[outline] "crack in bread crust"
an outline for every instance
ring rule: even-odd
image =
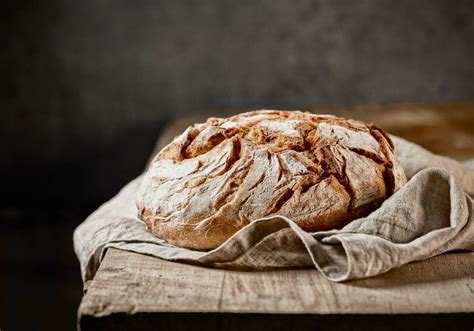
[[[144,221],[151,232],[177,246],[205,250],[215,248],[244,226],[256,219],[276,214],[289,217],[303,229],[310,232],[340,228],[352,220],[366,215],[375,209],[406,182],[406,178],[394,152],[393,143],[383,130],[372,125],[327,115],[315,115],[307,112],[275,111],[262,110],[241,114],[227,118],[210,118],[204,123],[192,125],[155,156],[137,193],[137,204],[140,218]]]

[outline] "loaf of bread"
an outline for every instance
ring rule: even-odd
[[[138,191],[137,202],[139,216],[152,233],[174,245],[194,249],[205,250],[217,247],[240,229],[256,219],[272,215],[282,215],[288,217],[304,230],[310,232],[341,228],[352,220],[366,215],[380,206],[382,202],[400,188],[406,181],[406,177],[396,157],[393,144],[383,130],[372,125],[327,115],[317,115],[306,112],[261,110],[241,114],[228,118],[209,118],[206,122],[189,127],[156,155],[149,167]]]

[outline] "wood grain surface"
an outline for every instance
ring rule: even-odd
[[[288,270],[253,272],[220,270],[166,261],[152,257],[110,248],[81,305],[81,314],[101,316],[119,312],[132,314],[138,312],[214,312],[257,313],[303,313],[319,314],[352,313],[360,314],[437,313],[474,312],[474,253],[451,253],[438,256],[431,259],[411,264],[376,277],[342,283],[334,283],[326,280],[316,269]]]
[[[113,249],[109,249],[95,277],[90,284],[79,308],[79,322],[83,329],[113,328],[118,329],[133,326],[130,321],[135,319],[139,325],[170,325],[172,329],[179,325],[185,329],[187,324],[179,324],[188,318],[190,323],[201,323],[211,329],[233,329],[224,323],[221,316],[233,316],[237,312],[241,318],[226,317],[225,322],[234,319],[237,324],[248,330],[263,324],[279,330],[289,314],[301,314],[298,323],[315,323],[321,320],[307,315],[362,314],[369,317],[362,319],[355,318],[352,325],[366,329],[368,321],[372,327],[380,322],[384,328],[393,329],[406,326],[403,321],[411,325],[414,320],[434,328],[457,329],[449,320],[474,322],[474,253],[462,252],[448,253],[423,261],[409,264],[380,276],[343,283],[331,283],[314,269],[257,272],[244,272],[212,269],[161,260],[157,258]],[[389,132],[413,141],[434,152],[462,160],[474,157],[474,103],[452,105],[415,105],[375,106],[346,109],[319,108],[311,110],[316,113],[327,113],[372,122]],[[152,155],[190,124],[202,121],[213,113],[192,115],[176,119],[169,124],[162,134]],[[386,324],[378,318],[378,314],[411,314],[411,317],[403,317]],[[430,318],[426,320],[418,314],[429,314],[444,313],[443,318]],[[344,326],[340,320],[330,318],[325,325]],[[263,314],[278,314],[279,318],[267,319]],[[448,313],[472,313],[467,315],[452,315]]]

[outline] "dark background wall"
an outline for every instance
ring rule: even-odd
[[[10,173],[9,188],[18,193],[38,188],[30,183],[46,182],[51,185],[47,197],[76,200],[76,193],[94,202],[111,194],[140,169],[165,118],[186,112],[232,108],[296,108],[312,105],[343,105],[400,102],[452,102],[474,98],[474,3],[470,1],[178,1],[171,0],[133,1],[20,1],[4,11],[6,25],[0,63],[2,70],[0,106],[2,110],[1,167]],[[22,169],[16,177],[11,174],[14,169]]]
[[[6,293],[0,300],[0,329],[4,325],[28,327],[31,321],[20,319],[13,323],[21,303],[29,300],[30,307],[42,305],[45,312],[35,314],[40,326],[73,328],[76,308],[80,295],[79,271],[72,252],[71,231],[85,216],[140,172],[156,137],[167,119],[183,113],[234,108],[298,108],[321,105],[346,105],[403,102],[454,102],[474,99],[474,1],[403,1],[174,1],[170,0],[128,1],[123,0],[47,1],[18,0],[2,6],[0,21],[2,42],[0,47],[0,165],[3,191],[0,230],[0,269],[9,271],[0,276],[1,293]]]

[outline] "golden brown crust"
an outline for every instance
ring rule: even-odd
[[[204,123],[191,126],[171,143],[158,153],[151,164],[139,189],[137,202],[140,217],[151,232],[175,245],[195,249],[210,249],[215,248],[244,226],[256,219],[272,215],[281,215],[289,217],[303,229],[310,232],[340,228],[352,220],[370,213],[407,181],[394,152],[394,147],[390,139],[380,128],[357,121],[330,116],[299,112],[262,110],[237,115],[227,119],[211,118]]]

